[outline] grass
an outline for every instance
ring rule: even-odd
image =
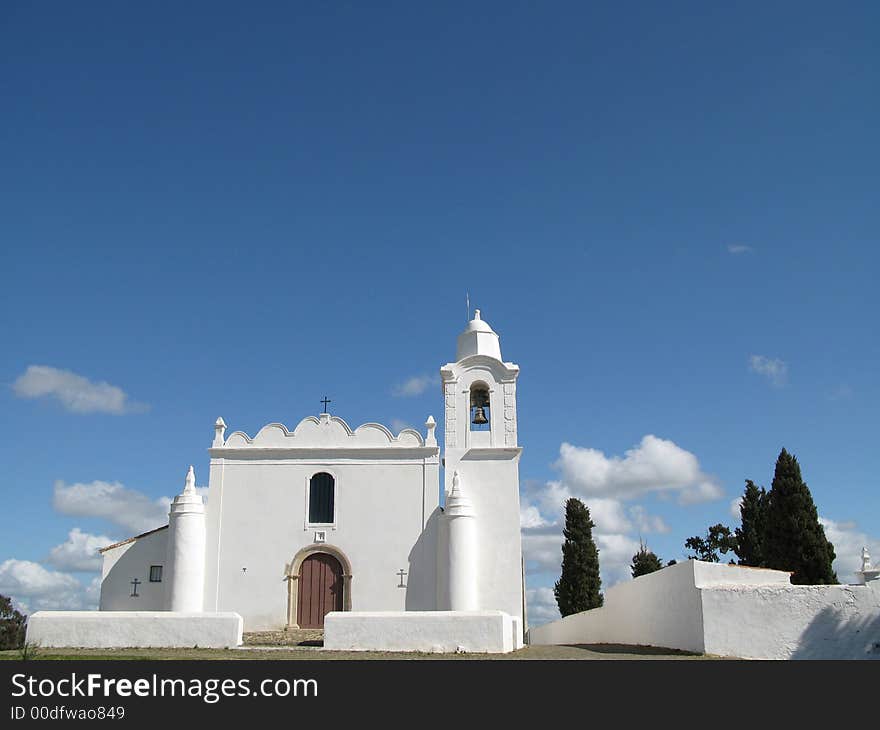
[[[271,661],[284,660],[492,660],[500,661],[515,660],[667,660],[672,659],[681,660],[706,659],[710,657],[660,648],[612,645],[573,645],[569,646],[531,646],[509,654],[446,654],[378,652],[339,652],[307,647],[271,647],[246,646],[238,649],[156,648],[104,649],[41,648],[36,658],[40,660],[263,660]],[[0,660],[17,660],[22,658],[20,650],[0,652]]]

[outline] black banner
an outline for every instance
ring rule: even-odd
[[[788,723],[802,710],[806,719],[815,719],[816,699],[833,700],[832,685],[841,688],[841,698],[875,697],[880,666],[873,662],[752,662],[730,661],[490,661],[444,660],[417,661],[12,661],[0,662],[3,728],[36,721],[166,722],[170,719],[231,722],[283,716],[319,721],[351,719],[419,722],[446,713],[489,711],[494,719],[519,721],[624,714],[631,721],[680,716],[682,712],[743,712],[749,707],[761,707],[762,718],[770,719],[776,711]],[[850,720],[860,707],[851,705],[846,711]]]

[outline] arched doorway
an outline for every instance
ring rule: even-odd
[[[323,628],[325,615],[331,611],[343,611],[343,597],[344,587],[342,566],[334,556],[326,553],[313,553],[306,558],[301,565],[300,576],[298,583],[297,624],[304,629],[316,629]]]
[[[324,618],[329,611],[351,611],[351,565],[346,555],[336,547],[326,544],[312,544],[300,550],[286,569],[288,588],[288,629],[323,628]]]

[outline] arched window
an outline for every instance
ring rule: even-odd
[[[316,524],[329,524],[334,523],[335,480],[332,475],[322,471],[312,476],[309,485],[309,523]]]
[[[475,382],[470,389],[470,416],[471,430],[488,430],[490,420],[490,399],[489,388],[485,383],[479,382]]]

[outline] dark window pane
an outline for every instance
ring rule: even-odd
[[[326,473],[318,473],[311,478],[310,483],[309,508],[309,523],[332,523],[334,514],[334,496],[335,486],[333,477]]]
[[[150,568],[150,573],[149,578],[150,582],[162,582],[162,565],[151,565]]]

